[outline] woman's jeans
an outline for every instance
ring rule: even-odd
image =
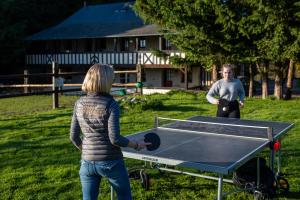
[[[91,161],[81,160],[81,165],[79,175],[80,173],[80,177],[82,188],[83,196],[83,200],[97,200],[100,188],[99,188],[102,177],[107,177],[111,185],[116,192],[119,200],[132,200],[131,194],[130,185],[127,171],[125,167],[123,159],[118,160],[108,161]]]

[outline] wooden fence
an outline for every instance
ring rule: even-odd
[[[0,84],[0,88],[23,88],[25,92],[16,94],[8,94],[0,95],[0,98],[5,98],[23,96],[37,95],[48,94],[52,94],[52,104],[54,109],[59,107],[59,93],[81,91],[82,84],[73,83],[69,84],[64,84],[63,81],[62,76],[71,75],[73,76],[78,75],[85,75],[87,72],[61,72],[58,68],[58,64],[52,61],[52,73],[42,73],[28,74],[28,70],[24,70],[24,74],[0,75],[0,79],[19,78],[24,78],[24,84]],[[113,83],[113,87],[123,87],[128,88],[126,87],[136,88],[136,92],[142,94],[141,73],[141,66],[138,64],[136,70],[116,71],[113,73],[118,74],[125,73],[125,76],[130,73],[135,73],[137,78],[137,83]],[[29,84],[29,77],[48,77],[52,77],[52,84]],[[52,90],[44,91],[32,92],[30,88],[52,88]],[[79,88],[63,89],[65,87],[77,87]]]

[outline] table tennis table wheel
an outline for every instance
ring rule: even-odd
[[[254,200],[264,200],[265,198],[264,194],[259,190],[254,190],[253,197],[254,195]]]
[[[142,186],[145,190],[149,190],[149,185],[150,187],[149,182],[149,178],[148,174],[145,173],[144,170],[141,170],[140,173],[140,175]]]
[[[129,179],[133,179],[136,180],[140,178],[140,176],[139,172],[135,170],[136,171],[129,171],[128,173]]]
[[[288,181],[284,178],[279,176],[280,177],[277,177],[276,183],[277,189],[280,194],[282,194],[286,195],[289,191],[289,185]]]

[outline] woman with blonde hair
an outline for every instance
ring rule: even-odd
[[[79,173],[82,187],[83,200],[98,200],[99,188],[102,176],[108,178],[109,182],[117,194],[119,200],[128,200],[132,199],[128,174],[124,164],[123,156],[120,147],[129,147],[140,150],[150,144],[136,141],[131,141],[121,135],[120,134],[119,117],[120,119],[120,109],[118,104],[109,93],[111,89],[114,77],[114,72],[111,66],[99,64],[94,64],[88,71],[83,82],[82,89],[87,94],[76,101],[74,108],[70,131],[70,138],[72,142],[81,152],[81,164]]]
[[[224,64],[222,67],[222,72],[223,78],[214,83],[207,94],[206,97],[209,102],[218,106],[217,113],[216,117],[219,117],[240,118],[240,111],[239,106],[243,107],[244,105],[245,92],[242,84],[240,80],[234,78],[233,71],[234,65],[232,64]]]

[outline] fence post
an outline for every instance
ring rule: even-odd
[[[24,69],[24,84],[29,84],[28,75],[27,77],[28,73],[28,69]],[[26,93],[27,95],[28,91],[28,87],[24,87],[24,93]]]
[[[58,76],[58,69],[57,62],[56,64],[53,60],[52,62],[52,75],[53,73],[52,80],[52,91],[53,89],[52,98],[52,104],[53,109],[55,109],[59,107],[58,98],[58,88],[56,84],[56,79]]]
[[[59,66],[58,73],[59,83],[58,87],[61,95],[63,95],[63,90],[64,78],[61,76],[62,70]]]

